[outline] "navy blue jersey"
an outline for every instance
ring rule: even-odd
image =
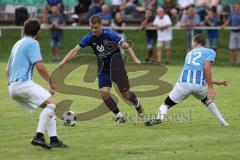
[[[117,33],[107,28],[105,28],[104,27],[103,32],[100,37],[96,37],[93,33],[93,32],[88,33],[84,38],[80,41],[79,46],[82,48],[86,46],[91,46],[98,60],[101,60],[104,64],[104,69],[110,69],[110,65],[111,59],[114,54],[120,54],[120,50],[119,46],[121,46],[123,42],[123,41],[117,34]]]

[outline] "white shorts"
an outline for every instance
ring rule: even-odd
[[[200,100],[203,100],[207,95],[206,87],[198,84],[185,83],[177,82],[173,89],[169,94],[169,98],[173,101],[178,104],[179,103],[186,99],[189,95],[193,95],[195,97]]]
[[[8,87],[9,91],[9,94],[11,98],[19,103],[20,105],[21,106],[29,112],[31,112],[39,106],[43,104],[47,99],[51,97],[51,94],[46,90],[37,84],[32,81],[28,81],[24,82],[17,82],[13,83]]]

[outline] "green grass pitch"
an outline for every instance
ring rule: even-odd
[[[7,80],[4,71],[11,48],[15,41],[19,38],[20,32],[16,30],[5,30],[0,40],[0,95],[1,99],[0,104],[0,160],[77,160],[106,160],[110,159],[123,160],[151,160],[160,159],[177,160],[181,159],[192,160],[205,159],[214,160],[239,159],[240,155],[240,128],[239,123],[240,119],[239,84],[239,66],[228,66],[228,47],[229,32],[223,30],[221,33],[220,45],[215,66],[213,68],[213,79],[226,79],[230,81],[229,87],[215,87],[217,94],[215,101],[226,120],[230,123],[230,127],[221,127],[217,121],[206,108],[198,101],[191,96],[181,104],[175,107],[169,111],[169,119],[166,123],[147,128],[143,125],[143,121],[136,119],[135,110],[127,105],[121,100],[119,105],[123,113],[128,113],[128,121],[124,124],[116,124],[112,119],[112,114],[109,113],[99,118],[84,122],[80,122],[74,127],[67,127],[62,125],[58,118],[58,136],[71,147],[64,149],[59,149],[45,150],[39,147],[31,146],[30,141],[36,130],[40,109],[30,114],[25,111],[9,98],[7,88]],[[172,57],[173,60],[171,65],[167,65],[168,71],[161,79],[174,85],[181,70],[184,59],[185,51],[185,37],[183,31],[174,31],[174,40],[172,46],[173,50]],[[78,113],[88,111],[98,104],[102,101],[91,98],[81,96],[65,95],[57,92],[54,97],[58,100],[69,98],[75,100],[71,109]],[[143,61],[145,57],[145,41],[143,32],[128,31],[127,34],[128,39],[133,41],[133,48]],[[47,31],[42,31],[40,39],[41,49],[48,68],[52,72],[56,67],[56,63],[51,62],[48,33]],[[65,31],[63,55],[71,48],[75,46],[86,31]],[[144,98],[140,99],[148,115],[154,114],[167,95],[167,94],[158,97]],[[79,86],[83,85],[80,72],[84,72],[84,67],[79,70],[74,72],[68,80],[67,78],[67,83]],[[38,83],[47,88],[47,83],[42,80],[36,72],[33,79]],[[96,81],[88,86],[97,89],[97,82]],[[139,76],[135,73],[129,73],[129,78]],[[84,49],[81,53],[91,53],[90,49]],[[146,86],[142,86],[141,89],[150,89]]]

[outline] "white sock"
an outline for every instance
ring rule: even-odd
[[[162,104],[159,109],[158,116],[157,114],[157,119],[161,120],[162,122],[164,120],[168,110],[168,106],[164,104]]]
[[[39,122],[37,130],[37,132],[43,133],[44,134],[50,120],[50,116],[53,116],[54,115],[54,111],[56,107],[54,104],[48,104],[42,111],[39,118]]]
[[[47,128],[48,133],[49,137],[57,136],[56,121],[56,116],[54,115],[50,117],[50,120],[48,125]]]
[[[213,101],[208,101],[206,105],[211,112],[217,119],[222,125],[227,126],[229,125],[224,119],[218,109],[216,105]]]

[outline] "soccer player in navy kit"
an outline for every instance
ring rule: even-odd
[[[141,63],[128,43],[123,40],[113,31],[109,29],[103,29],[100,16],[94,15],[89,20],[92,31],[87,34],[80,42],[76,47],[69,51],[63,60],[58,64],[58,68],[62,68],[67,61],[71,58],[75,56],[80,50],[82,48],[86,46],[91,46],[96,56],[98,65],[98,80],[99,90],[102,98],[105,104],[116,116],[115,122],[120,123],[124,123],[125,121],[124,115],[121,113],[117,105],[113,99],[110,95],[110,91],[112,86],[112,80],[116,83],[123,97],[130,101],[134,105],[137,112],[140,117],[143,117],[144,113],[143,109],[137,98],[135,94],[129,90],[130,86],[129,85],[127,73],[125,69],[124,64],[121,57],[120,51],[120,47],[124,48],[129,54],[133,60],[139,66]]]

